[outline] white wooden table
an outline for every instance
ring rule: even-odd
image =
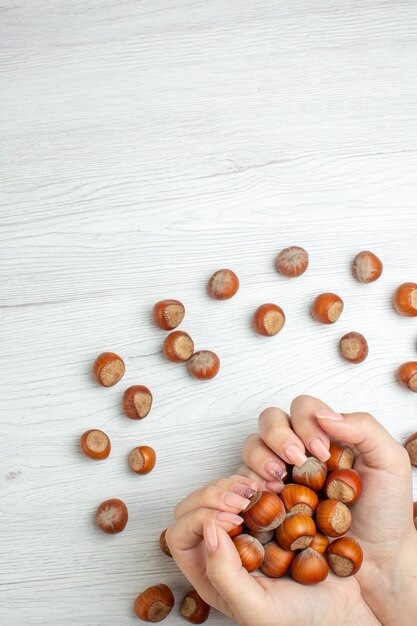
[[[136,594],[152,583],[167,582],[179,600],[189,585],[157,545],[160,531],[170,523],[172,506],[189,491],[215,477],[230,474],[240,462],[241,442],[257,426],[257,415],[268,404],[286,408],[297,393],[313,393],[340,410],[371,410],[399,441],[417,428],[416,396],[398,387],[394,371],[401,361],[417,358],[417,319],[400,318],[391,307],[391,295],[400,282],[417,279],[416,108],[417,10],[413,1],[228,0],[4,0],[0,2],[1,80],[1,257],[0,622],[6,626],[125,626],[138,623],[131,609]],[[166,362],[159,353],[164,334],[150,323],[152,303],[164,297],[180,298],[188,308],[183,327],[193,335],[197,347],[217,350],[223,364],[217,378],[205,384],[190,379],[184,367]],[[112,349],[125,357],[128,371],[122,383],[111,389],[99,388],[90,377],[90,367],[97,353]],[[106,536],[92,522],[97,503],[120,496],[129,505],[130,521],[122,535]],[[267,300],[282,305],[288,318],[283,333],[272,339],[255,336],[249,325],[253,309]],[[311,256],[310,269],[302,278],[288,282],[274,271],[274,258],[281,248],[293,243],[307,247]],[[147,419],[136,423],[122,416],[119,403],[124,389],[135,382],[151,387],[155,406]],[[345,299],[345,310],[337,325],[323,328],[309,317],[309,305],[317,292],[336,291]],[[385,266],[381,280],[368,286],[357,284],[348,271],[355,252],[369,248],[382,257]],[[225,302],[210,301],[204,289],[209,275],[221,266],[234,268],[242,285],[235,299]],[[108,460],[97,464],[80,455],[77,444],[82,431],[98,427],[109,433],[114,447]],[[370,343],[369,359],[359,367],[344,363],[337,353],[338,338],[350,329],[365,333]],[[126,456],[133,446],[144,443],[154,446],[159,457],[154,472],[141,478],[128,471]],[[175,610],[165,622],[170,626],[184,623]],[[225,617],[212,614],[211,625],[226,625]]]

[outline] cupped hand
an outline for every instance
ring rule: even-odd
[[[325,581],[316,586],[303,586],[290,579],[269,579],[259,575],[251,575],[242,567],[240,559],[228,532],[243,521],[238,513],[247,507],[250,498],[257,489],[257,483],[243,476],[237,475],[215,482],[191,494],[177,506],[174,512],[175,522],[166,532],[166,540],[176,563],[203,599],[242,626],[334,626],[334,624],[372,626],[379,623],[362,598],[359,584],[355,578],[341,579],[330,573]]]
[[[259,417],[259,434],[251,435],[244,444],[243,455],[245,465],[239,471],[269,488],[279,492],[283,487],[277,467],[284,468],[284,462],[299,465],[303,463],[307,451],[324,461],[328,458],[329,441],[339,441],[352,445],[357,454],[354,466],[361,476],[363,487],[361,498],[352,507],[353,522],[350,533],[358,539],[364,552],[364,561],[361,569],[356,576],[366,601],[383,624],[413,624],[417,610],[417,578],[415,565],[417,558],[417,536],[412,519],[412,479],[409,458],[403,446],[396,442],[377,420],[367,413],[340,414],[335,412],[320,400],[309,396],[300,396],[293,401],[289,415],[277,408],[267,408]],[[275,475],[270,471],[272,466],[277,468]]]

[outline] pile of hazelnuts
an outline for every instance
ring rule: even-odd
[[[301,467],[294,466],[287,468],[293,482],[286,484],[280,496],[270,491],[258,492],[253,496],[249,505],[242,515],[245,524],[234,532],[233,541],[239,553],[243,566],[250,572],[259,569],[269,578],[279,578],[289,573],[293,579],[302,584],[316,584],[326,579],[330,567],[336,575],[345,577],[355,574],[361,566],[363,557],[361,548],[353,537],[344,536],[351,527],[352,515],[349,507],[359,499],[363,487],[359,474],[353,469],[354,453],[350,447],[337,443],[330,443],[330,457],[326,464],[311,455]]]

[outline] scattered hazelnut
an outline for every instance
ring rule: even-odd
[[[368,283],[376,281],[381,276],[383,268],[383,265],[379,258],[373,253],[369,251],[363,251],[356,255],[353,261],[352,269],[354,277],[361,283]]]
[[[399,286],[394,294],[393,303],[396,310],[400,315],[407,316],[417,316],[417,284],[412,282],[407,282]]]
[[[239,288],[239,280],[236,274],[232,270],[226,269],[222,269],[215,272],[210,279],[208,285],[208,292],[210,296],[218,300],[223,300],[232,298],[237,292]]]
[[[273,336],[280,332],[285,323],[285,315],[281,307],[271,303],[267,303],[260,306],[255,312],[253,319],[253,328],[260,334],[266,336]]]
[[[406,440],[406,441],[404,445],[409,455],[411,464],[415,466],[417,466],[417,432],[413,434]]]
[[[137,616],[144,621],[151,622],[159,622],[166,618],[173,608],[175,600],[171,590],[166,584],[160,584],[148,588],[140,594],[137,597],[134,604],[134,610]]]
[[[356,540],[351,537],[342,537],[332,542],[327,549],[327,559],[330,566],[334,573],[339,576],[345,577],[353,575],[358,571],[361,566],[363,559],[362,549]]]
[[[337,295],[333,293],[322,293],[315,298],[311,308],[311,315],[315,320],[324,324],[331,324],[336,322],[339,318],[343,310],[344,305],[342,299]]]
[[[220,361],[218,356],[214,352],[207,350],[202,350],[194,353],[192,357],[188,360],[187,365],[188,372],[195,378],[202,380],[212,379],[216,376],[220,368]]]
[[[411,362],[406,362],[399,366],[397,372],[397,376],[398,380],[403,387],[405,387],[414,392],[417,392],[417,361],[409,361]]]
[[[242,514],[246,526],[253,530],[261,530],[268,531],[277,528],[285,518],[285,508],[279,496],[272,492],[268,491],[258,491],[251,499],[250,503],[247,508]]]
[[[91,459],[98,460],[105,459],[109,456],[111,449],[111,445],[109,437],[101,430],[92,429],[83,433],[80,440],[80,447],[82,452]]]
[[[368,345],[366,339],[362,334],[355,332],[349,332],[340,339],[340,350],[343,357],[347,360],[353,363],[359,363],[365,360],[368,354]]]
[[[295,466],[293,467],[292,474],[294,482],[298,484],[302,484],[317,492],[321,490],[325,482],[327,474],[327,465],[312,455],[299,467]]]
[[[194,350],[194,343],[191,337],[186,333],[182,331],[174,331],[167,336],[163,344],[162,350],[165,357],[172,362],[185,362],[192,357]]]
[[[301,551],[294,559],[291,566],[291,575],[293,579],[302,584],[316,584],[326,579],[328,574],[328,566],[324,557],[318,552],[309,548]]]
[[[331,472],[328,476],[324,487],[324,491],[327,498],[337,500],[349,505],[353,504],[357,501],[361,494],[362,488],[362,483],[359,475],[354,469],[342,469]]]
[[[303,248],[296,246],[292,246],[282,250],[279,254],[276,260],[276,268],[279,273],[288,277],[297,277],[303,274],[307,269],[309,261],[309,255]]]
[[[352,468],[355,459],[353,450],[349,446],[345,445],[335,442],[331,442],[329,449],[330,456],[326,463],[327,465],[328,471],[333,471],[339,469],[348,469]]]
[[[167,528],[163,530],[160,536],[159,543],[160,548],[162,552],[164,552],[167,556],[172,557],[170,550],[166,541],[166,537],[165,537]]]
[[[115,534],[123,531],[126,526],[128,519],[128,510],[124,502],[118,499],[110,499],[101,503],[97,509],[95,519],[97,526],[104,532],[110,534]]]
[[[125,415],[131,419],[141,419],[147,416],[151,410],[153,398],[150,390],[146,386],[138,385],[134,385],[125,390],[123,397],[123,407]]]
[[[138,446],[133,449],[128,456],[128,460],[130,467],[132,471],[138,474],[146,474],[152,471],[155,465],[156,461],[156,455],[154,449],[148,446]]]
[[[260,542],[252,536],[246,534],[242,534],[232,539],[241,559],[242,565],[249,573],[257,569],[261,566],[264,556],[264,548]]]
[[[283,576],[289,569],[295,555],[295,551],[285,550],[274,542],[269,542],[264,548],[265,552],[263,561],[261,567],[261,571],[270,578],[277,578]]]
[[[321,501],[316,511],[316,524],[320,531],[326,535],[332,537],[339,537],[345,534],[350,528],[352,520],[351,512],[345,504],[339,501],[332,499]]]
[[[98,356],[93,365],[93,371],[95,378],[100,385],[107,387],[113,386],[119,382],[124,375],[125,371],[125,365],[123,359],[113,352],[104,352]]]
[[[200,624],[205,622],[208,618],[210,611],[210,606],[201,598],[197,592],[193,589],[186,594],[181,603],[180,612],[183,617],[192,624]]]
[[[167,300],[160,301],[155,304],[153,308],[153,321],[158,327],[164,330],[172,330],[182,323],[185,313],[184,305],[180,301],[173,299],[165,299]]]

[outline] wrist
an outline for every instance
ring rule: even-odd
[[[377,618],[386,626],[414,626],[417,612],[417,573],[416,569],[417,555],[417,533],[413,531],[405,542],[402,549],[398,551],[394,559],[379,567],[375,567],[375,571],[370,573],[366,580],[361,582],[363,596]]]

